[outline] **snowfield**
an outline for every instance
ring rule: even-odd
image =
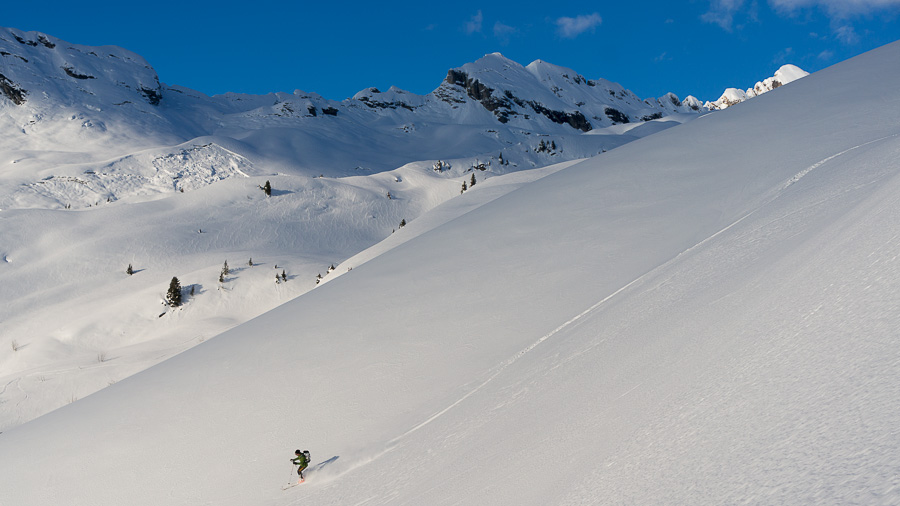
[[[335,271],[332,267],[381,242],[434,207],[461,194],[476,179],[480,202],[497,193],[480,192],[493,178],[586,158],[695,118],[706,110],[687,98],[679,107],[675,95],[642,101],[617,84],[603,80],[587,81],[572,70],[540,62],[525,67],[494,53],[450,72],[433,93],[421,96],[395,88],[382,92],[371,87],[344,101],[328,101],[313,93],[230,94],[208,97],[191,89],[161,84],[152,67],[139,56],[122,48],[81,46],[42,33],[0,28],[0,254],[0,432],[99,390],[312,289],[354,266],[352,262]],[[162,303],[171,277],[178,277],[190,299],[183,309],[169,312]],[[516,176],[493,187],[507,191],[524,179]],[[227,260],[235,272],[222,281],[217,278]],[[260,191],[267,181],[274,185],[270,199]],[[135,275],[124,274],[130,264]]]
[[[233,177],[184,195],[61,213],[87,218],[50,226],[52,209],[3,209],[0,219],[16,238],[45,227],[56,227],[43,243],[7,241],[7,266],[52,256],[52,244],[78,240],[94,255],[87,227],[120,227],[124,242],[102,259],[76,254],[37,264],[77,270],[94,261],[113,263],[140,248],[180,249],[177,270],[165,254],[137,255],[133,277],[109,270],[118,284],[153,275],[153,286],[97,311],[119,312],[134,303],[134,317],[169,325],[193,312],[230,317],[229,292],[251,289],[255,306],[273,308],[216,336],[205,324],[161,337],[170,340],[204,338],[203,342],[97,392],[0,434],[0,487],[3,504],[141,505],[760,504],[900,504],[900,254],[900,43],[890,44],[730,108],[631,142],[580,162],[492,177],[459,196],[459,181],[412,165],[364,179],[248,177],[256,185],[268,178],[285,193],[269,199]],[[377,245],[344,261],[314,289],[294,288],[301,280],[264,285],[252,279],[272,276],[274,263],[308,274],[347,249],[340,243],[305,265],[290,252],[304,241],[350,241]],[[362,199],[358,193],[396,191],[402,203],[404,185],[436,192],[432,200],[415,197],[421,213],[405,227],[378,237],[356,237],[339,225],[358,218],[393,227],[412,207],[393,209],[394,199]],[[175,270],[202,287],[195,300],[158,318],[158,299]],[[298,195],[319,188],[324,197],[310,200],[334,213],[315,213],[315,224],[269,218],[302,205]],[[88,291],[80,308],[61,302],[71,334],[101,342],[119,337],[79,328],[73,315],[94,311]],[[289,461],[296,448],[311,450],[314,471],[301,486],[281,490],[293,477]],[[55,294],[53,273],[15,269],[13,287],[32,283]],[[51,343],[25,346],[0,364],[25,369],[28,351],[54,354]],[[237,274],[217,288],[218,264],[209,259],[226,251]],[[253,267],[241,263],[267,240],[269,256]],[[239,213],[248,231],[238,233],[223,225],[227,213]],[[166,222],[168,227],[141,226],[141,219]],[[440,184],[418,183],[415,177],[439,178]],[[91,364],[98,371],[116,358]]]

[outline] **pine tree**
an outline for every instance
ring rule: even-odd
[[[287,280],[286,272],[284,269],[281,274],[281,278],[283,282],[286,282]]]
[[[253,265],[252,257],[251,257],[248,262],[248,266],[252,267],[254,264]]]
[[[166,298],[166,302],[169,306],[173,307],[177,307],[182,305],[182,288],[180,282],[177,277],[173,277],[170,283],[167,293]]]
[[[465,181],[463,181],[461,189],[461,194],[465,192],[468,189],[467,184]]]
[[[469,186],[472,187],[476,184],[476,178],[474,172],[471,177],[470,184]]]
[[[126,272],[129,275],[133,275],[134,271],[132,266],[133,265],[129,263],[127,267]]]
[[[267,196],[271,196],[272,189],[269,181],[267,180],[264,185],[263,189],[266,195]]]
[[[404,227],[406,224],[406,220],[404,219],[402,219],[399,225],[400,228]]]

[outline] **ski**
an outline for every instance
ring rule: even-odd
[[[282,490],[287,490],[291,488],[295,487],[304,483],[305,483],[305,480],[295,483],[291,484],[282,487]]]

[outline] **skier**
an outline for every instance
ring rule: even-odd
[[[296,457],[290,460],[295,464],[299,466],[298,471],[297,471],[300,478],[298,483],[303,483],[304,481],[303,471],[308,467],[309,463],[309,452],[297,449],[295,452]]]

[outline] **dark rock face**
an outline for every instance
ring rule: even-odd
[[[67,75],[76,79],[86,80],[89,79],[95,79],[95,77],[90,75],[80,73],[75,70],[69,66],[63,67],[63,68],[63,69]]]
[[[141,87],[140,91],[151,105],[158,106],[162,97],[161,92],[157,89],[145,88],[147,87]]]
[[[27,45],[30,46],[35,47],[39,44],[37,42],[24,39],[21,37],[17,35],[13,35],[17,42],[21,44]]]
[[[528,106],[536,112],[545,116],[552,121],[558,124],[567,124],[572,127],[586,132],[592,129],[591,124],[581,112],[567,112],[551,110],[534,101],[525,101],[517,97],[507,89],[502,97],[494,96],[494,89],[485,85],[478,80],[472,78],[462,71],[450,69],[445,80],[448,84],[459,86],[465,88],[467,96],[481,103],[484,108],[494,114],[501,123],[508,123],[510,115],[518,115],[514,105],[521,107]]]
[[[327,115],[336,116],[338,115],[338,109],[337,109],[333,107],[328,107],[322,109],[323,114]]]
[[[662,118],[663,114],[661,112],[657,112],[652,114],[646,115],[642,117],[641,118],[642,121],[649,121]]]
[[[542,114],[555,123],[560,124],[566,124],[581,131],[586,132],[591,130],[592,126],[585,116],[580,111],[572,112],[567,112],[552,110],[546,108],[540,104],[535,102],[526,102],[537,112]]]
[[[26,63],[28,63],[28,59],[24,58],[24,57],[7,52],[4,51],[0,51],[0,56],[11,56],[19,59]]]
[[[447,83],[464,87],[466,86],[466,80],[468,77],[466,73],[464,72],[451,69],[448,72],[446,79],[445,79]]]
[[[0,92],[14,103],[17,105],[21,105],[25,103],[26,99],[25,98],[27,91],[20,88],[2,74],[0,74]]]
[[[403,102],[398,101],[390,102],[385,102],[374,100],[372,100],[367,97],[360,97],[359,101],[371,108],[376,109],[396,109],[399,107],[406,109],[412,112],[415,108]]]
[[[485,85],[478,80],[470,77],[464,72],[451,69],[448,73],[446,80],[447,83],[465,88],[467,96],[481,103],[486,109],[494,114],[501,123],[505,123],[509,121],[509,114],[519,114],[512,109],[512,102],[508,97],[500,98],[492,96],[495,90]]]
[[[39,34],[38,38],[38,42],[50,49],[52,49],[56,47],[56,45],[49,40],[44,36]]]
[[[615,123],[629,123],[630,121],[627,115],[616,109],[611,107],[607,107],[603,110],[608,118]]]

